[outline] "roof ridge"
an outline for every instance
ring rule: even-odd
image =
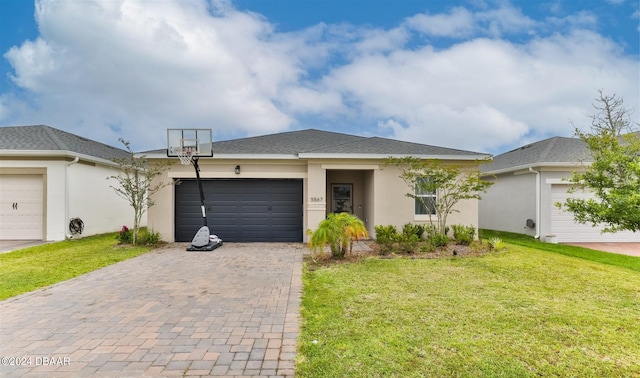
[[[547,144],[540,154],[537,159],[538,162],[545,161],[548,156],[553,149],[557,142],[560,137],[556,136],[548,139],[549,142]]]
[[[447,147],[443,146],[439,146],[411,141],[401,140],[389,138],[377,136],[373,136],[368,139],[380,139],[390,141],[405,143],[407,143],[418,146],[426,146],[443,149],[460,152],[465,153],[471,153],[488,155],[486,154],[488,153],[466,150],[465,150],[458,148]]]
[[[368,140],[372,138],[370,137],[364,137],[353,135],[343,133],[333,132],[327,132],[328,133],[339,134],[348,136],[352,138],[358,138],[358,140],[346,141],[343,143],[331,144],[333,145],[327,146],[327,145],[312,149],[305,151],[301,151],[299,152],[307,153],[322,150],[331,147],[345,146],[351,144],[358,143],[364,140]],[[325,131],[320,130],[316,130],[316,131],[320,131],[325,132]]]
[[[72,150],[57,134],[58,129],[53,128],[47,125],[42,125],[43,129],[49,138],[51,138],[56,145],[62,150],[72,151],[70,150]]]

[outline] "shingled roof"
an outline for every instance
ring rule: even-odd
[[[35,151],[68,152],[72,154],[80,154],[107,160],[118,158],[125,158],[129,155],[127,151],[88,139],[45,125],[34,125],[30,126],[12,126],[0,127],[0,153],[6,154],[19,151],[22,152]]]
[[[292,158],[384,158],[390,156],[416,156],[474,160],[488,158],[489,154],[433,146],[378,137],[364,137],[313,129],[307,129],[267,135],[230,140],[213,142],[212,147],[214,155],[220,157],[226,155],[242,156],[258,155],[262,157],[277,156],[288,156]],[[159,154],[166,154],[166,149],[142,152],[146,155]]]
[[[558,166],[563,165],[571,166],[583,162],[588,162],[593,161],[588,146],[579,138],[553,137],[548,139],[526,145],[499,155],[495,156],[491,162],[480,166],[481,171],[487,173],[496,173],[513,170],[524,169],[530,167],[550,165]]]

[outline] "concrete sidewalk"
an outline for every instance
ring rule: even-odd
[[[294,363],[299,324],[303,244],[256,243],[252,244],[226,244],[212,252],[185,252],[185,245],[176,245],[131,259],[50,287],[0,302],[0,354],[3,358],[0,376],[19,377],[57,376],[66,377],[106,376],[115,377],[164,376],[254,376],[289,377],[294,375]]]

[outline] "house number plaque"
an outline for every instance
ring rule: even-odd
[[[310,200],[310,202],[323,202],[323,197],[311,197]]]

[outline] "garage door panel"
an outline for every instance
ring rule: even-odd
[[[584,224],[580,224],[574,221],[573,214],[558,208],[554,203],[565,203],[567,198],[574,198],[585,199],[592,198],[589,193],[579,191],[572,194],[567,193],[569,186],[565,184],[561,185],[552,185],[551,196],[552,203],[551,214],[551,223],[550,225],[551,233],[556,235],[559,242],[638,242],[640,239],[640,234],[627,231],[623,231],[614,233],[601,233],[602,227],[593,227],[590,223]]]
[[[44,188],[42,175],[33,175],[8,174],[0,176],[0,240],[43,240],[44,207]]]
[[[302,241],[302,180],[270,180],[266,179],[254,180],[237,179],[233,180],[213,180],[202,180],[207,212],[207,221],[211,231],[225,241],[280,241],[297,242]],[[190,241],[197,230],[202,224],[199,195],[196,180],[182,179],[180,185],[176,186],[175,217],[176,241]]]

